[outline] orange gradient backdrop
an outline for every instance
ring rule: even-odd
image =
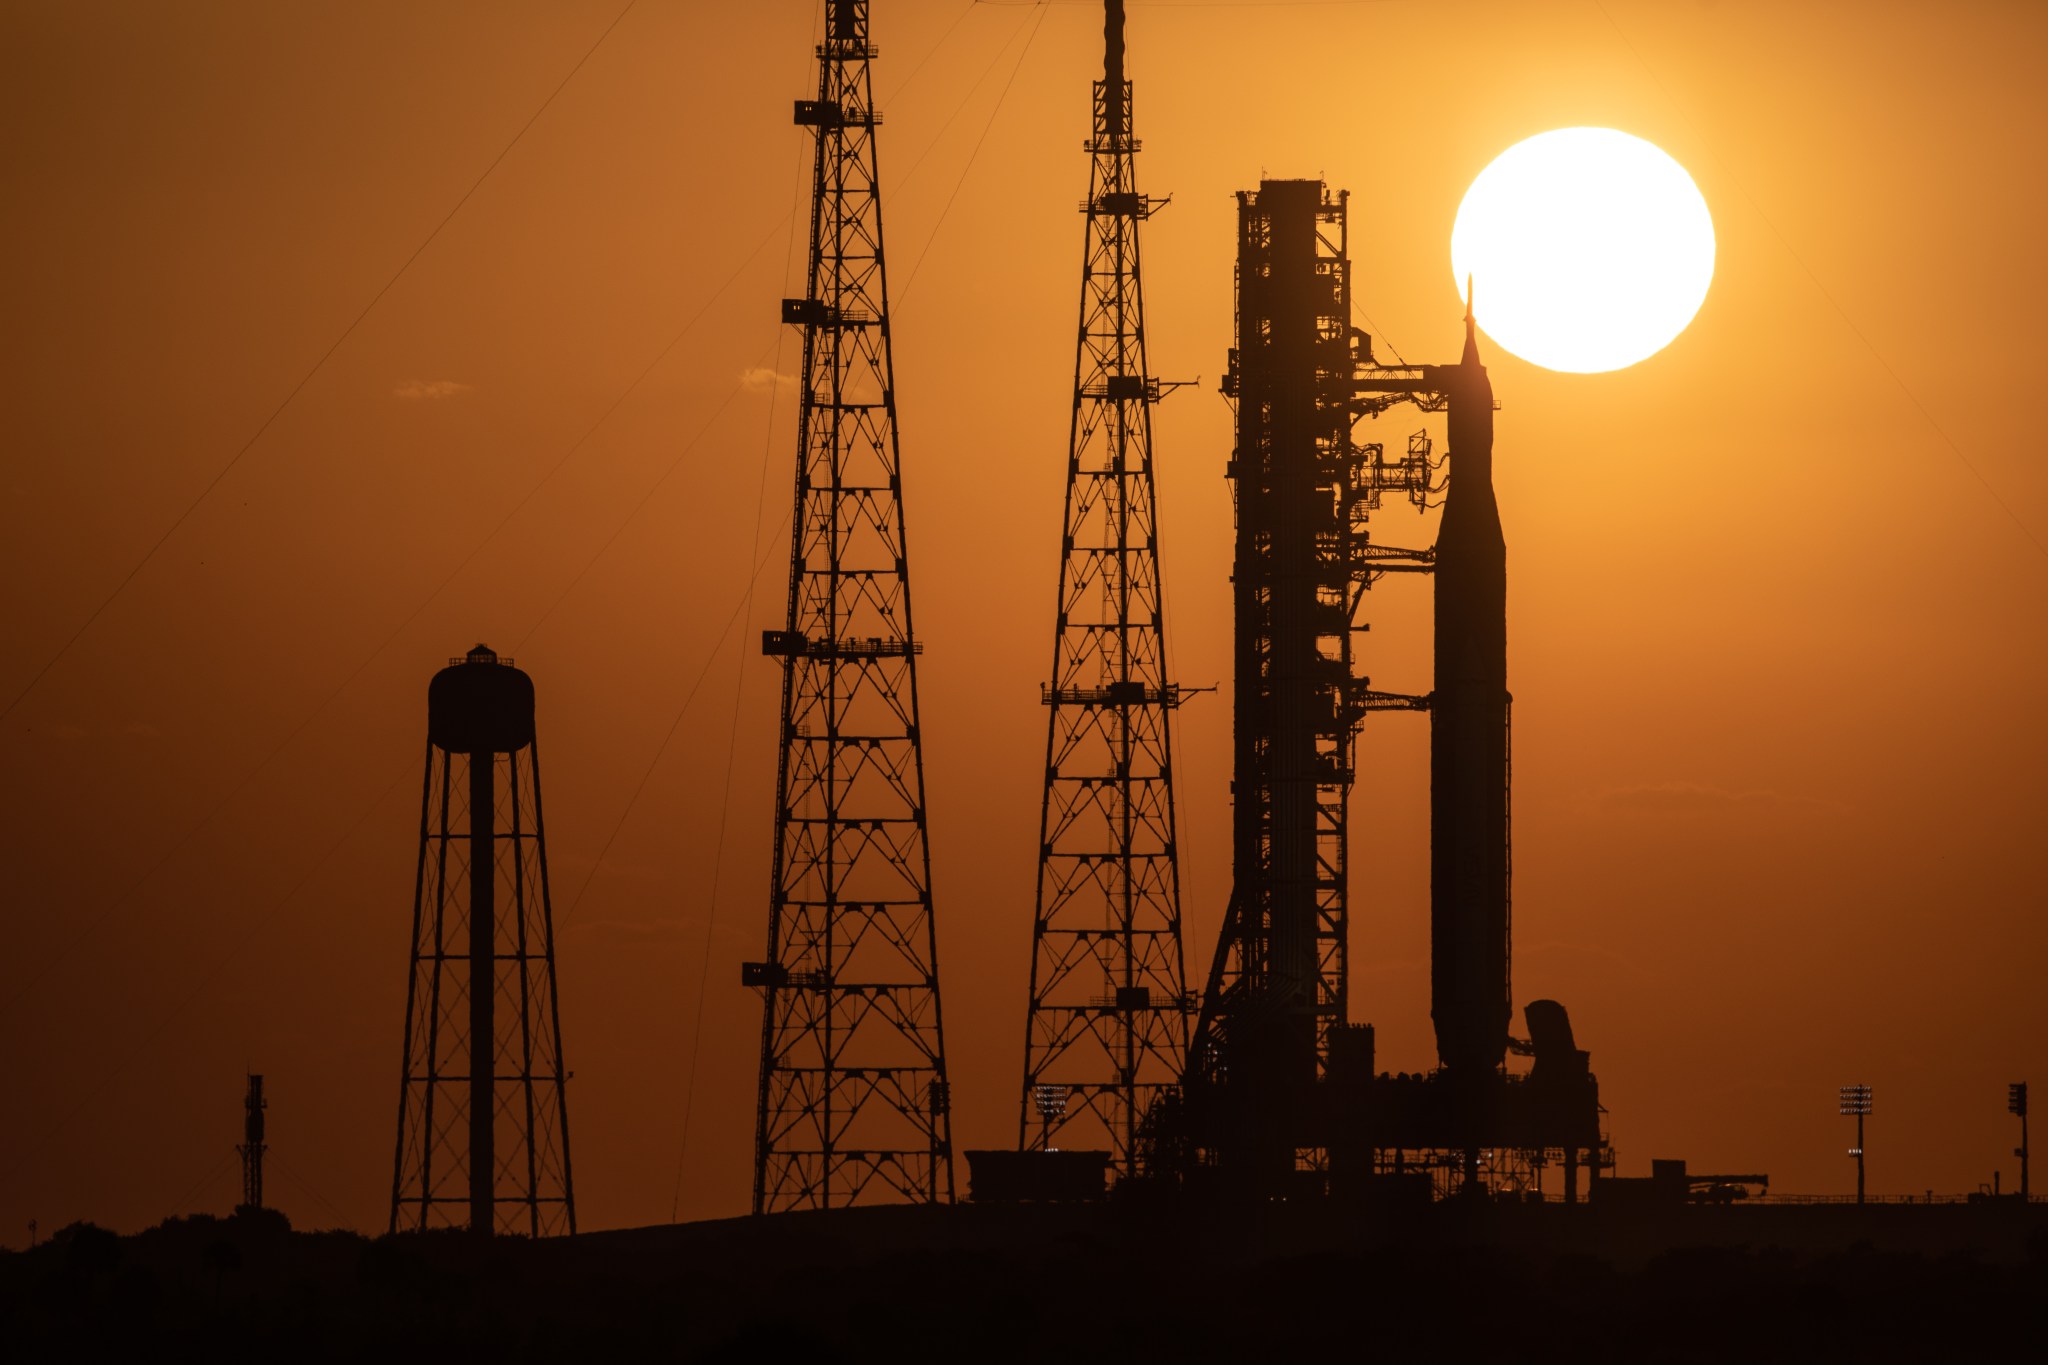
[[[1446,242],[1462,191],[1500,149],[1553,126],[1615,126],[1656,142],[1688,168],[1716,213],[1717,281],[1693,326],[1651,361],[1614,375],[1554,375],[1493,350],[1515,708],[1515,997],[1565,1000],[1600,1076],[1625,1174],[1665,1155],[1811,1192],[1851,1187],[1836,1086],[1872,1083],[1871,1189],[1964,1191],[2012,1164],[2006,1081],[2048,1082],[2048,917],[2039,873],[2048,749],[2048,479],[2032,397],[2044,366],[2042,11],[2019,5],[1537,4],[1133,4],[1129,31],[1144,184],[1174,200],[1146,226],[1145,268],[1155,372],[1192,381],[1157,409],[1163,555],[1178,681],[1224,686],[1179,713],[1189,975],[1201,978],[1228,890],[1230,411],[1214,390],[1231,338],[1232,192],[1273,173],[1347,186],[1365,325],[1410,359],[1449,359],[1460,335]],[[387,1206],[427,678],[478,640],[527,667],[537,682],[581,1223],[590,1228],[740,1213],[747,1201],[759,1002],[736,981],[763,940],[777,677],[754,649],[782,607],[797,348],[776,301],[799,290],[808,153],[789,107],[810,83],[814,4],[637,5],[434,241],[0,727],[1,1243],[83,1216],[124,1229],[231,1202],[244,1067],[268,1075],[274,1200],[300,1224],[382,1228]],[[28,685],[435,228],[618,11],[618,6],[451,3],[10,8],[0,22],[6,441],[0,509],[0,700]],[[1071,375],[1095,8],[875,0],[882,148],[943,971],[961,1147],[1002,1144],[1014,1134],[1047,659]],[[1393,1069],[1428,1066],[1424,728],[1397,714],[1370,721],[1357,796],[1355,1004]],[[1370,672],[1388,690],[1427,689],[1427,592],[1392,582],[1373,605]],[[1415,544],[1431,530],[1388,513],[1381,534]]]

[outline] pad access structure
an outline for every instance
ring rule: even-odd
[[[1235,610],[1234,885],[1180,1091],[1151,1127],[1156,1163],[1183,1181],[1268,1197],[1320,1193],[1389,1197],[1543,1197],[1545,1171],[1558,1166],[1566,1202],[1611,1165],[1594,1076],[1560,1003],[1536,999],[1525,1006],[1526,1038],[1511,1035],[1510,698],[1507,685],[1506,546],[1493,484],[1493,396],[1467,300],[1463,354],[1455,365],[1382,365],[1353,319],[1348,195],[1310,180],[1267,180],[1239,196],[1238,335],[1223,389],[1237,407]],[[1350,814],[1359,724],[1384,710],[1423,711],[1430,717],[1431,987],[1439,1068],[1423,1074],[1378,1072],[1372,1025],[1354,1021],[1350,987]],[[1423,695],[1381,692],[1356,665],[1368,591],[1388,573],[1426,574],[1433,590],[1433,690]],[[1393,456],[1357,428],[1403,404],[1446,416],[1449,478],[1422,431]],[[1377,540],[1372,518],[1390,496],[1443,508],[1435,546],[1410,550]]]

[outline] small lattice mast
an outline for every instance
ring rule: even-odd
[[[266,1134],[266,1118],[267,1102],[264,1096],[264,1077],[251,1072],[247,1077],[245,1103],[244,1142],[236,1147],[242,1163],[243,1191],[239,1209],[257,1210],[264,1207],[264,1156],[267,1151]]]

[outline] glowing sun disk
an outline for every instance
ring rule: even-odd
[[[1451,234],[1452,267],[1461,289],[1468,275],[1475,280],[1475,320],[1497,344],[1524,359],[1553,370],[1588,373],[1624,368],[1655,354],[1679,335],[1697,314],[1713,277],[1715,234],[1706,202],[1685,169],[1655,145],[1617,130],[1581,127],[1544,132],[1510,147],[1482,171],[1464,196]]]

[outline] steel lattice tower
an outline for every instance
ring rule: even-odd
[[[744,966],[742,982],[764,991],[753,1208],[758,1212],[895,1200],[950,1202],[953,1192],[951,1136],[929,865],[916,670],[901,492],[871,82],[867,0],[828,0],[816,98],[796,105],[796,123],[816,130],[807,295],[783,303],[783,320],[805,328],[789,596],[785,629],[764,633],[763,652],[784,660],[772,885],[766,961]]]
[[[481,644],[436,675],[429,690],[429,726],[390,1229],[394,1231],[451,1227],[539,1236],[575,1232],[566,1102],[531,678]]]
[[[1147,369],[1138,228],[1158,203],[1138,191],[1129,82],[1124,77],[1123,3],[1106,0],[1104,79],[1095,82],[1081,299],[1052,678],[1041,694],[1049,714],[1019,1145],[1103,1146],[1121,1175],[1135,1173],[1138,1123],[1162,1088],[1177,1083],[1184,1066],[1189,1020],[1182,947],[1170,732],[1181,693],[1167,676],[1157,545],[1150,409],[1160,390]]]

